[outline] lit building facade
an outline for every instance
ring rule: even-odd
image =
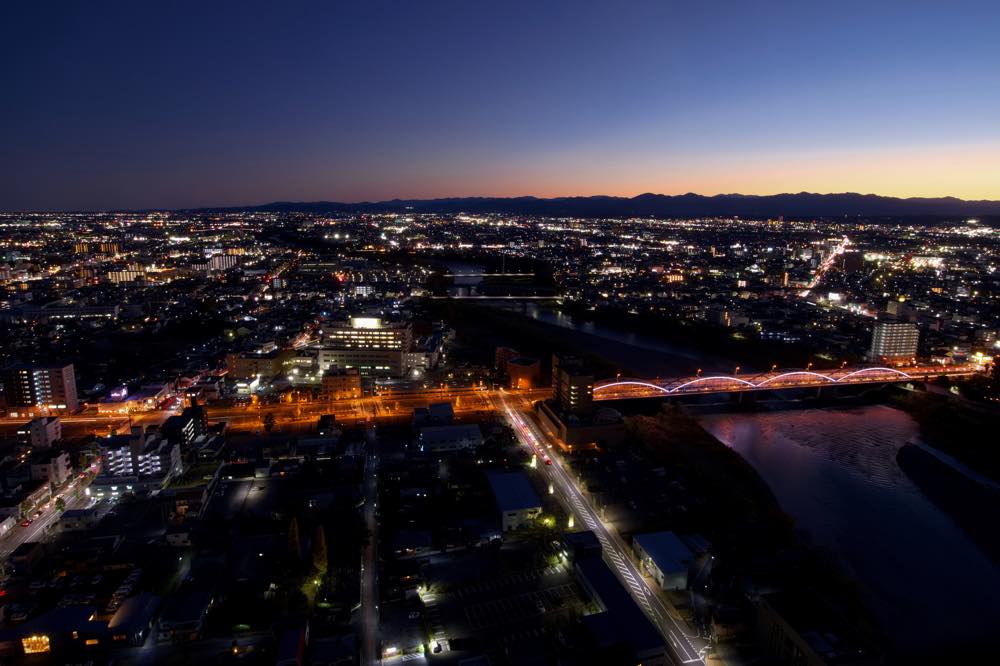
[[[342,368],[332,367],[323,374],[322,381],[322,394],[325,399],[332,400],[361,397],[361,378],[359,368]]]
[[[871,345],[867,354],[869,361],[906,364],[916,357],[919,343],[919,330],[916,324],[908,322],[886,320],[876,322],[873,330]]]
[[[72,364],[49,366],[20,365],[6,369],[3,373],[3,385],[7,405],[14,411],[26,411],[33,414],[32,408],[40,410],[54,410],[70,412],[75,411],[79,406],[74,369]]]
[[[362,376],[401,376],[406,370],[407,353],[412,348],[412,329],[409,323],[387,323],[376,317],[365,317],[357,316],[351,318],[348,324],[327,326],[322,329],[322,343],[317,359],[320,371],[326,373],[330,368],[357,369]]]
[[[557,404],[562,411],[572,414],[585,415],[593,412],[593,375],[585,372],[581,361],[575,358],[554,353],[552,364],[553,391]]]

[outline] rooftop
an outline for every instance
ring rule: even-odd
[[[637,658],[653,653],[665,651],[665,645],[661,636],[632,599],[602,559],[596,556],[579,559],[575,565],[585,587],[605,612],[585,616],[583,620],[593,637],[600,645],[607,647],[623,643],[628,645]]]
[[[542,502],[532,487],[526,475],[521,472],[508,472],[504,473],[491,473],[487,475],[500,512],[538,508],[542,506]]]
[[[661,531],[652,533],[638,535],[633,538],[654,562],[661,571],[666,572],[686,571],[693,557],[690,549],[671,531]]]

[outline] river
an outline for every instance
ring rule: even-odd
[[[830,554],[868,593],[872,607],[880,619],[896,654],[915,656],[925,651],[984,638],[1000,626],[1000,571],[952,520],[921,493],[895,462],[898,449],[909,442],[920,443],[918,424],[907,414],[892,408],[877,405],[845,409],[816,409],[700,416],[703,427],[746,459],[767,482],[783,509],[795,520],[799,532],[809,542]],[[552,308],[531,305],[514,307],[533,318],[580,332],[592,341],[593,351],[645,359],[645,366],[665,376],[670,369],[689,367],[693,362],[711,367],[701,352],[679,349],[662,342],[588,322],[580,323]]]
[[[700,417],[701,424],[717,438],[738,452],[760,473],[808,541],[826,550],[865,588],[891,642],[899,652],[911,654],[957,642],[983,638],[996,629],[1000,611],[1000,571],[944,512],[927,500],[896,464],[896,452],[902,445],[919,439],[917,423],[906,413],[884,406],[868,406],[849,410],[811,410],[748,414],[723,414]]]
[[[494,307],[518,313],[548,324],[580,332],[579,344],[623,368],[641,369],[644,377],[665,377],[693,375],[700,368],[707,372],[731,372],[739,364],[734,361],[702,353],[634,332],[616,330],[598,323],[578,320],[558,309],[529,302],[523,303],[501,302]]]
[[[545,323],[581,333],[580,345],[589,347],[595,353],[623,368],[642,368],[646,375],[663,377],[692,375],[700,368],[706,371],[729,372],[739,363],[714,355],[704,354],[648,336],[626,331],[621,331],[588,321],[578,320],[556,308],[527,301],[497,301],[490,303],[493,307],[517,313]],[[483,265],[456,261],[442,262],[454,276],[453,281],[456,286],[476,286],[482,281],[481,277],[469,275],[483,273]]]

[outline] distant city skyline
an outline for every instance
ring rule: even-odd
[[[290,8],[268,3],[172,3],[166,6],[113,2],[95,4],[18,4],[0,9],[5,98],[0,120],[6,131],[0,166],[0,210],[91,210],[246,205],[275,201],[353,201],[470,196],[568,196],[702,193],[860,192],[890,196],[1000,199],[1000,86],[1000,48],[994,34],[1000,15],[997,3],[839,3],[834,7],[790,2],[738,3],[526,3],[303,3]]]

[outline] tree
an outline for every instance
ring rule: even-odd
[[[288,541],[287,545],[289,554],[292,556],[293,560],[298,561],[301,556],[301,546],[299,532],[298,522],[296,517],[293,517],[289,525],[288,532]]]
[[[57,497],[55,502],[55,506],[57,511],[63,511],[65,508],[65,500],[61,497]]]
[[[312,562],[314,567],[321,575],[325,574],[328,568],[328,555],[325,535],[325,531],[322,525],[317,525],[315,534],[312,545]]]

